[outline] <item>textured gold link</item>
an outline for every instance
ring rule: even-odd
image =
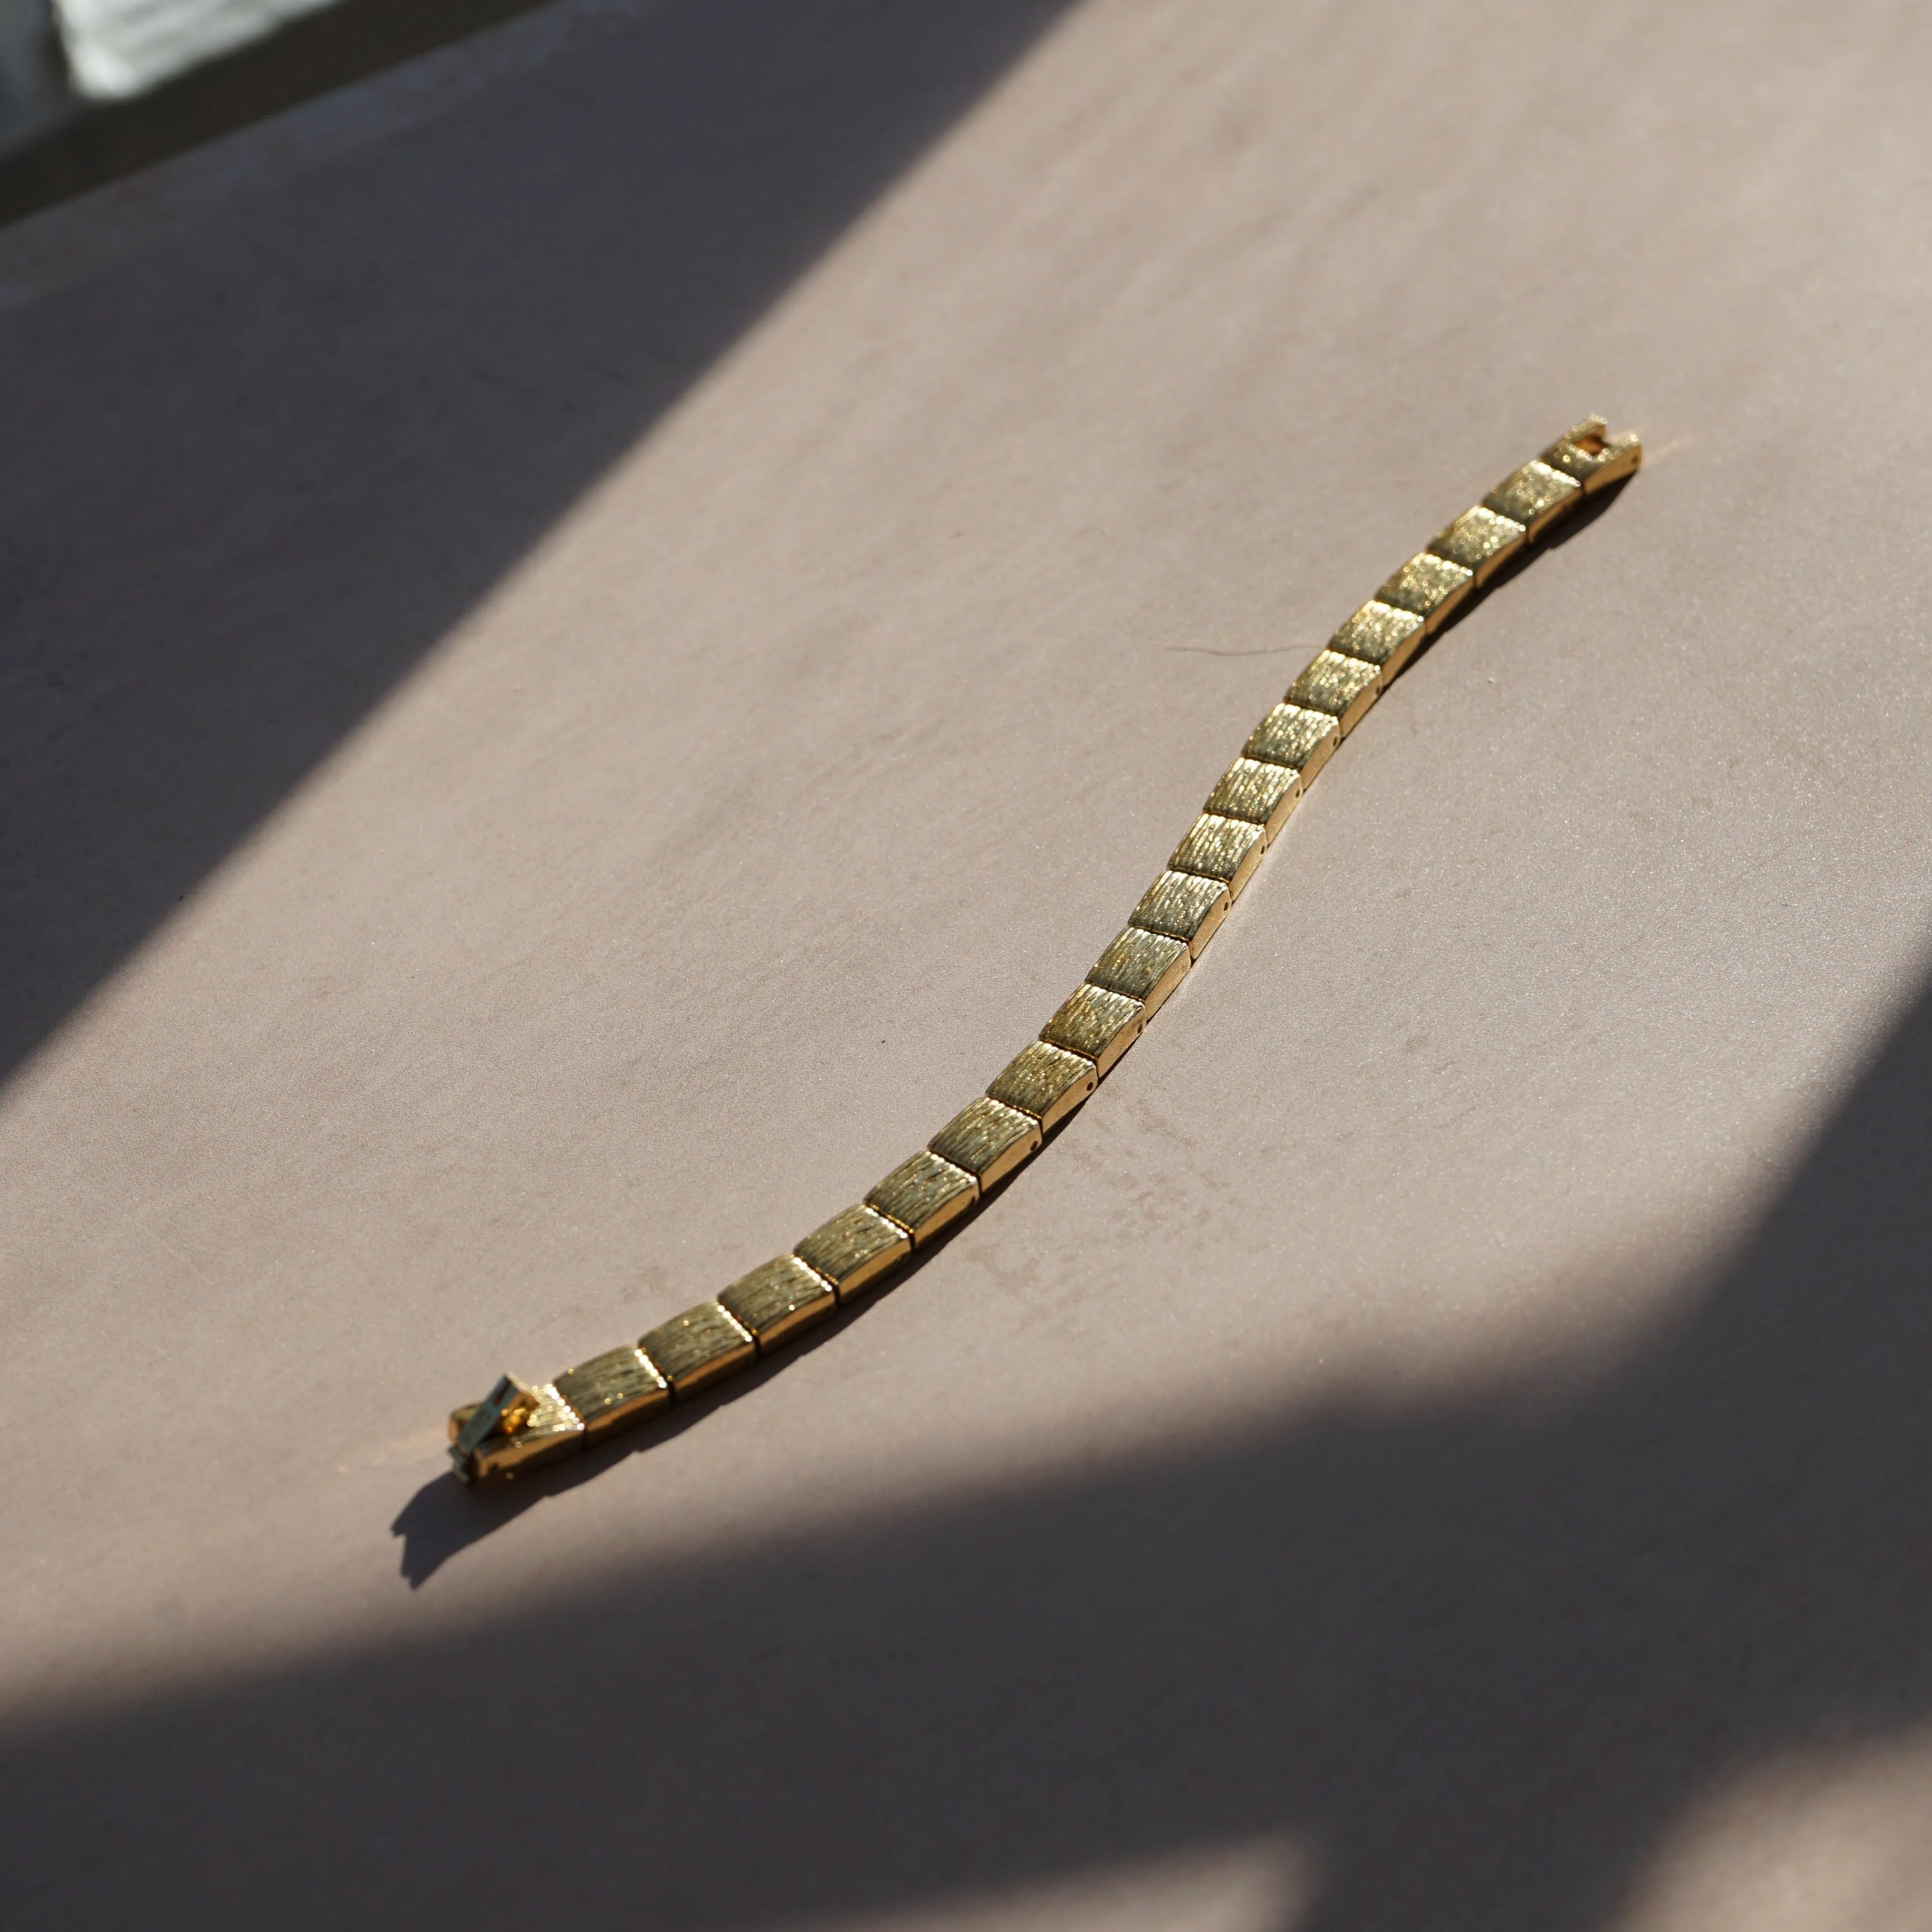
[[[640,1422],[669,1405],[672,1399],[668,1381],[640,1350],[633,1346],[609,1352],[559,1376],[554,1385],[560,1395],[582,1419],[589,1436]]]
[[[1289,689],[1288,702],[1328,713],[1334,718],[1344,737],[1354,729],[1376,700],[1382,685],[1379,667],[1363,659],[1325,649],[1314,658]]]
[[[541,1384],[503,1376],[482,1402],[459,1407],[450,1417],[451,1456],[463,1481],[514,1475],[700,1393],[877,1283],[1039,1151],[1046,1133],[1084,1102],[1180,984],[1318,772],[1425,640],[1587,494],[1629,478],[1642,464],[1641,442],[1634,434],[1612,437],[1600,417],[1576,424],[1442,530],[1352,615],[1252,732],[1162,872],[1075,992],[988,1089],[868,1193],[782,1255],[640,1338]]]
[[[761,1354],[804,1328],[832,1315],[838,1304],[832,1285],[792,1253],[777,1257],[735,1282],[718,1297],[719,1305],[753,1337]]]
[[[924,1148],[895,1168],[866,1196],[866,1204],[904,1228],[916,1249],[976,1202],[980,1187],[973,1174]]]
[[[1035,1117],[983,1096],[970,1103],[928,1143],[929,1150],[975,1176],[982,1195],[1040,1150],[1042,1138],[1040,1122]]]
[[[1539,459],[1526,464],[1504,480],[1485,498],[1482,507],[1525,526],[1532,542],[1540,538],[1555,520],[1580,500],[1582,487],[1575,480]]]
[[[1039,1119],[1043,1132],[1052,1129],[1094,1092],[1098,1074],[1093,1060],[1036,1039],[1015,1058],[988,1088],[988,1098]]]
[[[1270,764],[1244,756],[1232,764],[1204,804],[1204,814],[1246,820],[1260,827],[1264,842],[1271,842],[1292,813],[1302,793],[1302,775],[1293,766]]]
[[[1102,1078],[1139,1035],[1143,1024],[1144,1003],[1121,994],[1084,982],[1059,1008],[1041,1031],[1042,1042],[1094,1061],[1097,1076]]]
[[[1147,930],[1185,940],[1192,956],[1197,958],[1228,910],[1232,897],[1222,882],[1171,870],[1165,871],[1144,895],[1131,916],[1131,922]]]
[[[842,1301],[865,1290],[910,1252],[910,1238],[903,1228],[872,1208],[860,1204],[843,1210],[798,1243],[794,1252],[808,1268],[830,1282]]]
[[[680,1400],[750,1364],[756,1350],[754,1337],[717,1300],[706,1300],[645,1334],[638,1346],[668,1382],[674,1395]]]
[[[1471,591],[1474,583],[1473,571],[1425,550],[1411,559],[1376,590],[1375,601],[1408,611],[1422,619],[1426,634],[1431,634],[1442,626]]]
[[[1131,926],[1117,936],[1087,975],[1087,983],[1135,999],[1141,1004],[1143,1028],[1178,986],[1191,964],[1191,956],[1184,941]]]
[[[1379,684],[1384,688],[1397,675],[1428,634],[1424,620],[1413,613],[1377,600],[1366,603],[1342,625],[1330,642],[1329,650],[1376,664],[1381,674]]]
[[[1227,885],[1232,898],[1238,898],[1263,856],[1268,842],[1261,827],[1238,818],[1204,812],[1168,861],[1171,869],[1221,880]]]
[[[1529,535],[1525,524],[1479,505],[1464,512],[1435,538],[1429,547],[1431,553],[1473,572],[1475,585],[1481,586],[1522,548]]]
[[[1256,727],[1244,747],[1243,755],[1250,759],[1289,766],[1298,770],[1304,789],[1314,778],[1340,742],[1341,733],[1332,716],[1285,702],[1275,706]]]

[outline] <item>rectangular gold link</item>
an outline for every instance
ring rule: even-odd
[[[1142,1003],[1128,996],[1084,983],[1064,1003],[1042,1030],[1041,1040],[1048,1045],[1094,1061],[1097,1076],[1104,1078],[1115,1062],[1140,1035],[1143,1023]]]
[[[1288,692],[1288,701],[1310,709],[1325,712],[1335,718],[1342,736],[1352,730],[1376,700],[1380,686],[1381,673],[1378,667],[1364,660],[1324,649],[1307,667]]]
[[[1092,1094],[1099,1076],[1092,1060],[1036,1040],[1014,1058],[988,1088],[988,1098],[1039,1118],[1043,1132],[1050,1130]]]
[[[1482,507],[1526,526],[1530,541],[1539,538],[1556,518],[1581,499],[1581,486],[1574,479],[1540,460],[1532,460],[1500,483],[1484,500]]]
[[[650,1331],[640,1338],[638,1347],[669,1383],[674,1395],[681,1400],[749,1365],[756,1354],[754,1339],[718,1301],[709,1299]]]
[[[1414,656],[1430,632],[1414,610],[1401,610],[1372,596],[1329,640],[1329,649],[1347,657],[1359,657],[1382,672],[1382,688],[1387,690],[1411,657]]]
[[[1150,886],[1131,916],[1130,924],[1186,941],[1192,958],[1198,958],[1232,905],[1232,897],[1222,882],[1167,870]]]
[[[1292,813],[1302,792],[1302,774],[1292,766],[1267,763],[1245,757],[1238,758],[1224,774],[1205,803],[1204,812],[1217,817],[1241,820],[1260,828],[1263,844],[1270,843]],[[1324,722],[1333,728],[1334,720],[1324,718]]]
[[[1398,674],[1428,634],[1422,619],[1412,612],[1372,599],[1361,607],[1340,628],[1327,646],[1330,651],[1369,662],[1380,668],[1384,688]]]
[[[897,1166],[866,1195],[866,1204],[905,1228],[916,1249],[926,1243],[946,1225],[971,1208],[979,1197],[979,1186],[974,1175],[925,1148]]]
[[[1186,975],[1192,956],[1184,940],[1130,926],[1111,943],[1087,976],[1088,983],[1135,1000],[1141,1005],[1142,1028]]]
[[[972,1102],[942,1129],[928,1144],[930,1151],[976,1177],[983,1195],[1040,1149],[1043,1133],[1036,1118],[983,1096]]]
[[[641,1422],[670,1403],[671,1398],[668,1382],[635,1346],[609,1351],[559,1376],[553,1386],[583,1420],[587,1435],[592,1437]]]
[[[830,1281],[842,1301],[872,1286],[910,1252],[911,1243],[905,1229],[862,1203],[842,1211],[796,1244],[794,1252],[808,1267]]]
[[[795,1334],[832,1314],[838,1304],[832,1285],[791,1253],[771,1260],[732,1284],[718,1297],[718,1304],[752,1336],[761,1354],[782,1344]]]
[[[536,1386],[536,1404],[508,1435],[489,1435],[477,1444],[470,1460],[476,1478],[514,1474],[543,1464],[582,1447],[586,1432],[584,1422],[550,1383]]]
[[[1256,728],[1244,747],[1244,756],[1251,759],[1294,766],[1300,771],[1305,790],[1340,742],[1342,734],[1331,715],[1285,702],[1275,706]]]
[[[1592,416],[1575,426],[1541,454],[1540,460],[1576,482],[1587,494],[1634,473],[1642,460],[1640,439],[1633,432],[1610,438],[1604,418]]]
[[[1425,550],[1412,557],[1377,590],[1375,600],[1408,611],[1423,619],[1426,634],[1433,634],[1474,587],[1474,572]]]
[[[1431,541],[1430,552],[1473,572],[1476,586],[1481,586],[1524,545],[1528,537],[1525,524],[1479,505],[1464,512]]]
[[[1198,818],[1168,860],[1169,869],[1221,880],[1228,886],[1231,898],[1238,898],[1266,849],[1267,842],[1261,828],[1249,822],[1205,812]]]

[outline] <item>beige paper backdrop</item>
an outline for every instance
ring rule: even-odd
[[[421,1924],[527,1913],[664,1928],[1886,1928],[1924,1924],[1932,1829],[1932,1232],[1925,443],[1932,33],[1920,9],[998,0],[969,9],[725,0],[627,14],[448,106],[150,225],[80,204],[1,244],[86,263],[0,320],[0,882],[5,891],[0,1249],[9,1381],[0,1858],[21,1926]],[[676,1424],[494,1502],[440,1477],[440,1416],[506,1365],[548,1373],[712,1292],[857,1195],[979,1088],[1080,977],[1262,710],[1394,562],[1562,425],[1592,408],[1646,433],[1644,476],[1418,663],[1334,761],[1183,993],[1043,1160],[902,1286]]]

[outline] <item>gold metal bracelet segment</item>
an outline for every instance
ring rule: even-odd
[[[462,1480],[505,1480],[688,1400],[832,1315],[840,1304],[871,1289],[950,1226],[976,1211],[992,1190],[1040,1150],[1046,1136],[1093,1094],[1176,989],[1250,880],[1307,787],[1420,647],[1588,496],[1634,476],[1642,459],[1636,435],[1610,436],[1600,417],[1578,423],[1448,523],[1353,613],[1256,727],[1161,872],[1087,976],[986,1090],[863,1196],[782,1254],[640,1337],[538,1384],[505,1375],[480,1402],[459,1407],[449,1418],[450,1455]]]

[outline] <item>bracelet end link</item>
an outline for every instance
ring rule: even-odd
[[[453,1410],[449,1418],[450,1456],[458,1479],[468,1485],[493,1476],[508,1477],[578,1447],[585,1433],[585,1424],[551,1383],[530,1384],[506,1373],[481,1402]]]

